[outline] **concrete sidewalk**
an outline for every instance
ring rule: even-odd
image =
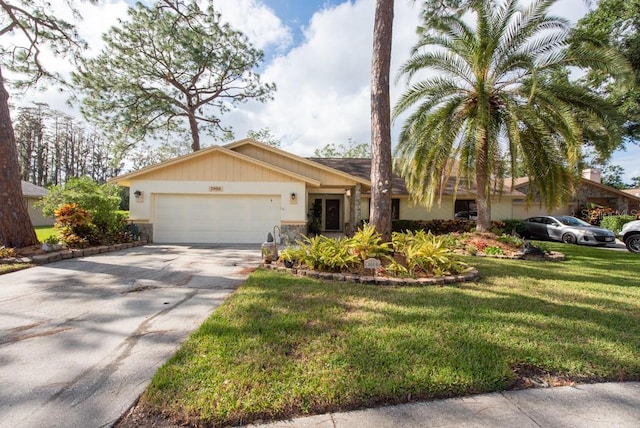
[[[355,411],[329,414],[307,417],[261,425],[249,425],[253,427],[274,428],[278,427],[297,428],[335,428],[436,427],[515,427],[519,428],[538,427],[604,427],[635,428],[640,427],[640,382],[584,384],[563,387],[509,391],[458,398],[422,402]]]

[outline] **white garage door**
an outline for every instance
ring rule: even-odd
[[[280,197],[275,196],[172,195],[154,195],[154,210],[153,241],[160,243],[261,243],[266,240],[268,232],[272,232],[275,225],[280,225],[281,210]]]

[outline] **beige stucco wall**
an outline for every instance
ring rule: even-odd
[[[513,205],[513,218],[520,219],[525,219],[529,217],[543,215],[574,215],[572,207],[568,205],[560,208],[552,209],[551,210],[546,207],[536,203],[527,207],[527,204],[524,202],[515,202]]]
[[[218,196],[231,195],[279,195],[281,200],[281,222],[294,224],[306,221],[306,211],[305,184],[301,182],[234,182],[212,181],[175,181],[153,180],[135,180],[131,182],[130,193],[130,218],[136,220],[150,221],[153,219],[152,202],[154,194],[185,194]],[[143,192],[139,198],[134,195],[136,191]],[[294,201],[291,197],[292,192],[297,195]]]
[[[400,212],[399,216],[401,220],[424,220],[447,219],[453,219],[455,214],[454,209],[454,199],[451,197],[443,197],[442,201],[438,204],[437,202],[429,209],[421,205],[413,203],[409,198],[400,197]],[[496,200],[492,201],[492,211],[491,216],[493,220],[499,220],[513,218],[512,199],[503,197],[501,200]],[[361,204],[362,214],[364,219],[369,219],[369,198],[363,198]]]
[[[28,198],[28,197],[24,199],[26,203],[29,215],[31,219],[33,226],[52,226],[55,222],[55,217],[49,217],[43,216],[42,209],[34,206],[40,199],[34,198]]]

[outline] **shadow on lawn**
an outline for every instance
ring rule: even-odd
[[[192,394],[199,389],[207,391],[208,396],[225,397],[217,401],[202,397],[199,401],[208,423],[232,424],[388,404],[395,404],[421,399],[448,397],[510,388],[518,378],[514,367],[524,365],[566,375],[570,378],[583,381],[640,379],[640,309],[640,289],[628,288],[629,301],[572,294],[570,284],[561,291],[553,287],[528,288],[515,285],[495,285],[498,279],[510,276],[524,276],[520,281],[560,280],[579,283],[580,279],[564,272],[560,263],[527,265],[516,270],[523,262],[482,260],[488,272],[480,283],[441,287],[384,287],[312,280],[274,272],[257,271],[234,297],[205,323],[175,360],[177,366],[190,367],[207,352],[215,354],[194,377],[182,379],[183,387],[171,391],[172,402],[180,402],[182,393]],[[230,392],[223,382],[202,383],[204,379],[228,379],[239,384]],[[210,413],[223,402],[231,403],[232,412],[222,409],[218,415]],[[609,272],[604,284],[615,285],[614,272]],[[152,384],[156,394],[162,385]]]

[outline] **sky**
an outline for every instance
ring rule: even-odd
[[[370,143],[370,68],[375,0],[215,0],[214,5],[231,25],[245,33],[256,47],[265,50],[265,61],[260,70],[263,81],[276,83],[277,89],[273,100],[266,103],[248,102],[222,117],[224,124],[233,128],[236,139],[244,138],[249,130],[270,129],[273,135],[281,141],[281,148],[301,156],[311,156],[315,150],[331,143],[345,143],[350,139],[360,143]],[[392,105],[406,87],[404,79],[395,83],[396,71],[409,56],[410,50],[415,43],[419,9],[412,0],[395,0],[391,90]],[[117,22],[117,17],[125,17],[127,6],[133,1],[117,0],[104,0],[97,6],[84,1],[76,4],[84,18],[78,25],[79,34],[89,43],[89,54],[96,54],[102,47],[101,34]],[[14,104],[42,101],[57,109],[76,115],[77,109],[66,106],[68,96],[53,87],[43,92],[30,91],[19,100],[13,99]],[[640,147],[631,144],[628,151],[615,153],[611,162],[625,168],[625,181],[640,175]],[[575,22],[588,10],[585,2],[578,0],[560,0],[552,11]],[[69,62],[51,56],[49,63],[59,72],[69,72]],[[402,122],[401,118],[393,124],[392,139],[395,144]],[[58,14],[68,13],[60,0],[52,0]],[[202,136],[203,146],[219,143],[208,137]]]

